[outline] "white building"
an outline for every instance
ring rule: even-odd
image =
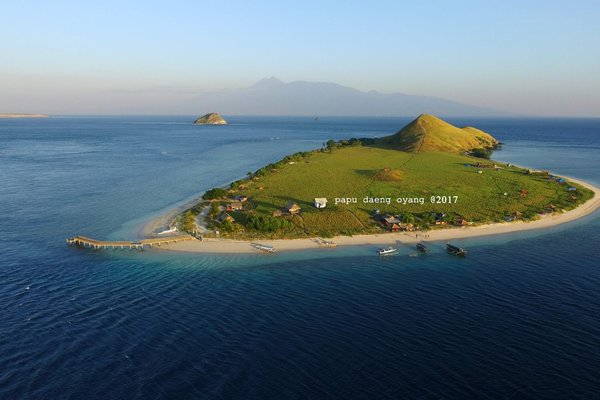
[[[327,199],[325,198],[315,198],[314,201],[314,206],[319,209],[324,208],[326,207],[327,203]]]

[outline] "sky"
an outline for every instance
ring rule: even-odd
[[[0,0],[0,112],[25,112],[59,114],[182,114],[176,109],[201,91],[249,86],[264,77],[275,76],[285,82],[300,80],[336,83],[366,91],[434,96],[480,106],[531,116],[600,116],[600,1],[590,1],[495,1],[360,1],[306,0],[299,2],[267,1],[149,1],[66,1]]]

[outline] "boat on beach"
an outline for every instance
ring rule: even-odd
[[[172,227],[172,228],[165,230],[162,231],[157,233],[157,235],[162,235],[176,232],[177,231],[177,227]]]
[[[455,246],[449,243],[447,243],[446,248],[448,252],[454,255],[462,257],[465,257],[467,253],[467,251],[462,248]]]
[[[320,247],[336,247],[337,245],[336,243],[330,240],[324,239],[316,239],[316,241]]]
[[[276,251],[276,249],[274,247],[266,245],[264,245],[256,243],[252,243],[251,246],[261,251],[268,253],[275,253]]]
[[[397,253],[398,249],[391,246],[388,247],[379,249],[378,252],[379,255],[389,255]]]

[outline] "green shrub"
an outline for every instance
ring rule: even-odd
[[[182,226],[182,230],[186,232],[192,232],[195,228],[195,219],[196,215],[190,210],[187,210],[182,216],[182,221],[181,219]]]
[[[201,197],[205,200],[210,200],[219,199],[227,197],[228,193],[226,189],[220,188],[214,188],[209,190]]]
[[[489,159],[491,158],[492,152],[490,149],[478,148],[477,149],[473,149],[471,152],[471,155],[478,158]]]
[[[211,219],[215,219],[218,215],[220,212],[220,207],[218,202],[212,202],[210,205],[209,211],[208,214]]]
[[[254,215],[249,217],[248,217],[246,226],[250,227],[262,232],[275,232],[281,230],[292,228],[292,224],[288,221],[282,218],[278,218],[270,216],[262,216]]]

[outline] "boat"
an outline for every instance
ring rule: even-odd
[[[429,251],[428,247],[425,244],[419,243],[416,246],[416,248],[419,252],[424,253],[428,253]]]
[[[467,252],[467,251],[462,248],[452,245],[449,243],[447,243],[447,251],[452,254],[463,257],[466,256]]]
[[[385,248],[381,248],[378,250],[378,254],[381,255],[389,255],[394,254],[398,251],[397,248],[391,247],[392,246]]]
[[[162,235],[175,232],[177,231],[177,227],[173,227],[167,230],[164,230],[160,232],[156,233],[159,235]]]
[[[330,240],[324,239],[318,239],[316,240],[320,247],[335,247],[337,246],[336,243]]]
[[[255,243],[250,244],[255,248],[261,251],[269,253],[275,253],[276,251],[276,249],[274,247]]]

